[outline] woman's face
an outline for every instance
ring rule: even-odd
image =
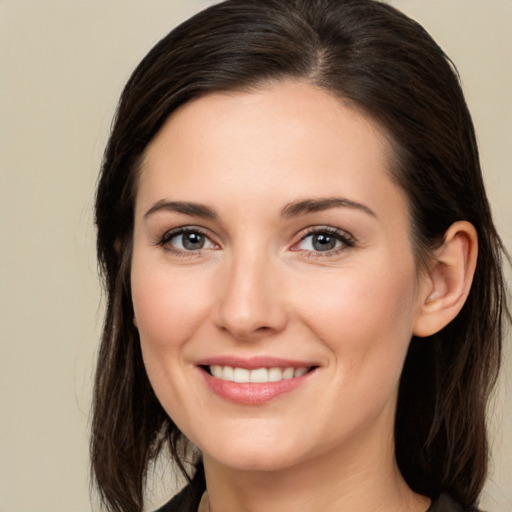
[[[135,317],[148,376],[162,405],[181,430],[213,461],[238,469],[280,469],[330,453],[346,454],[391,443],[399,377],[424,293],[413,255],[405,193],[389,178],[390,149],[382,131],[369,118],[320,89],[303,83],[286,82],[253,92],[212,94],[187,104],[170,118],[146,152],[137,195],[131,281]]]

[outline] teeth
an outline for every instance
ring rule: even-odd
[[[263,383],[268,382],[269,378],[269,371],[265,368],[261,368],[259,369],[251,370],[250,373],[250,382],[259,383]]]
[[[294,377],[299,377],[303,375],[307,372],[307,368],[298,368],[294,373]]]
[[[294,372],[295,372],[294,368],[286,368],[283,372],[283,379],[290,379],[294,377]]]
[[[209,368],[212,375],[217,378],[227,381],[233,381],[239,383],[260,383],[277,382],[283,380],[300,377],[309,371],[308,367],[295,368],[291,367],[283,368],[276,367],[268,368],[261,368],[250,370],[243,368],[235,368],[228,366],[211,365]]]
[[[210,365],[210,370],[213,376],[217,378],[222,378],[223,370],[223,369],[221,366],[213,365],[211,367]]]
[[[250,371],[246,369],[240,368],[234,368],[233,377],[234,375],[233,381],[239,383],[245,383],[250,382]]]
[[[224,367],[222,370],[221,378],[228,381],[233,381],[234,379],[234,371],[232,367]]]

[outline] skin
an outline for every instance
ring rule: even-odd
[[[439,326],[432,320],[451,286],[434,293],[436,280],[446,281],[442,270],[433,275],[418,274],[411,243],[409,217],[405,193],[389,178],[390,148],[382,129],[368,117],[319,88],[304,83],[284,82],[249,92],[211,94],[189,103],[171,117],[147,149],[137,191],[131,283],[135,317],[148,376],[162,405],[185,435],[203,451],[211,511],[216,512],[261,511],[392,511],[425,512],[430,500],[411,492],[401,477],[394,458],[393,428],[399,378],[411,336],[419,328],[425,334]],[[270,356],[315,363],[317,367],[298,388],[259,405],[236,404],[213,393],[206,385],[197,361],[218,355],[243,357]],[[357,203],[361,206],[336,206],[282,216],[287,206],[298,201],[326,199],[335,197]],[[324,233],[326,228],[339,230],[340,239],[332,251],[319,251],[312,244],[311,228]],[[183,235],[163,236],[185,226],[206,235],[204,247],[192,252],[183,247]],[[213,210],[215,218],[157,207],[168,201],[200,203]],[[452,252],[470,261],[466,231],[454,228]]]

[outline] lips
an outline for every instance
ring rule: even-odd
[[[285,393],[289,393],[306,383],[318,366],[309,362],[297,361],[262,357],[247,359],[228,357],[218,357],[202,361],[197,364],[209,390],[224,399],[238,404],[251,405],[261,405]]]

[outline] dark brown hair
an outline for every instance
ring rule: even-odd
[[[373,0],[230,0],[213,6],[183,23],[157,44],[136,68],[122,94],[102,167],[96,198],[97,250],[107,296],[107,309],[95,381],[91,450],[93,476],[108,511],[140,512],[148,463],[166,446],[181,469],[186,441],[156,399],[144,369],[137,330],[134,326],[130,287],[130,262],[137,177],[143,152],[172,113],[184,103],[212,91],[240,90],[286,79],[298,79],[322,87],[373,117],[388,133],[395,154],[392,176],[408,195],[415,250],[419,264],[427,263],[430,250],[441,242],[448,227],[457,220],[467,220],[475,226],[479,241],[479,255],[473,284],[467,302],[458,316],[443,330],[427,339],[412,339],[402,375],[395,427],[396,457],[403,476],[414,491],[433,498],[446,491],[468,507],[477,500],[486,476],[488,450],[485,421],[486,404],[499,368],[503,320],[507,312],[501,257],[505,253],[493,224],[483,184],[474,129],[453,64],[421,26],[390,6]]]

